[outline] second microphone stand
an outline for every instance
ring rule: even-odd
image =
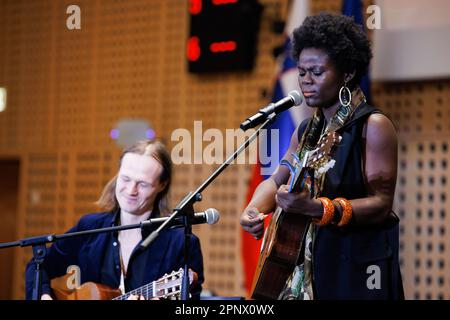
[[[161,232],[169,226],[171,222],[179,216],[183,216],[185,234],[184,253],[184,269],[182,281],[181,296],[181,300],[187,300],[189,297],[189,279],[188,264],[189,252],[190,238],[192,231],[190,220],[194,212],[193,206],[195,202],[201,201],[202,197],[201,192],[207,188],[221,173],[227,167],[237,158],[239,154],[247,148],[250,143],[258,137],[262,129],[266,128],[269,124],[273,122],[276,117],[276,113],[271,113],[267,118],[263,124],[246,140],[241,145],[232,155],[228,157],[226,161],[207,178],[195,191],[191,192],[182,200],[178,204],[174,209],[172,215],[157,229],[150,234],[140,245],[141,250],[145,249],[158,237]]]

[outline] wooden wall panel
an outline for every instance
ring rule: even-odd
[[[283,36],[272,32],[272,22],[286,13],[287,1],[265,0],[260,2],[265,5],[258,42],[258,55],[254,72],[212,74],[203,76],[188,74],[185,58],[185,43],[188,32],[187,2],[176,0],[161,1],[157,0],[116,1],[100,0],[78,1],[77,5],[81,8],[81,30],[67,30],[66,25],[66,9],[73,2],[44,0],[36,1],[0,1],[0,85],[8,89],[8,109],[0,115],[0,156],[12,153],[18,154],[21,160],[21,173],[17,229],[17,238],[41,234],[64,232],[82,215],[96,210],[94,204],[103,186],[115,173],[120,149],[110,137],[110,133],[122,119],[141,119],[146,121],[171,148],[175,142],[170,141],[172,131],[178,128],[185,128],[193,132],[194,121],[202,121],[203,132],[210,128],[225,129],[238,127],[240,122],[267,102],[275,76],[275,62],[271,50],[283,42]],[[195,230],[201,237],[205,258],[206,280],[205,287],[220,295],[244,295],[240,257],[240,233],[238,218],[243,206],[250,171],[248,165],[232,165],[205,193],[203,202],[195,207],[198,211],[215,206],[221,213],[221,220],[217,226],[196,226]],[[187,192],[195,189],[212,171],[212,166],[175,165],[175,176],[171,200],[175,205]],[[23,271],[32,251],[20,248],[15,260],[14,297],[23,298]]]
[[[450,222],[448,206],[448,182],[450,178],[450,172],[448,164],[449,154],[448,146],[450,134],[450,113],[447,109],[450,104],[450,80],[407,83],[387,83],[375,85],[373,89],[376,104],[393,120],[399,134],[399,162],[397,186],[394,208],[401,218],[400,252],[405,292],[408,299],[450,299],[450,285],[449,234]]]
[[[19,180],[19,172],[20,164],[18,160],[14,158],[0,160],[0,175],[1,179],[0,188],[0,216],[1,220],[0,229],[0,242],[5,242],[9,241],[15,237],[16,233]],[[14,265],[11,263],[14,259],[17,250],[13,248],[3,249],[0,253],[0,281],[1,285],[0,290],[0,300],[4,300],[11,299],[12,295],[13,280],[11,276],[13,272]]]
[[[237,128],[240,122],[268,101],[275,77],[276,63],[272,53],[273,48],[283,43],[283,36],[272,32],[272,21],[286,15],[288,0],[261,0],[264,8],[258,40],[258,54],[253,72],[222,73],[199,76],[188,74],[185,59],[185,43],[188,32],[187,2],[178,0],[138,0],[134,1],[88,0],[76,1],[81,9],[81,30],[68,30],[65,25],[67,7],[72,1],[28,0],[4,1],[0,2],[0,85],[8,89],[8,109],[0,114],[0,157],[4,158],[12,154],[21,161],[17,219],[17,238],[51,232],[56,233],[66,231],[82,214],[96,210],[94,204],[103,186],[115,173],[120,149],[110,137],[110,133],[122,119],[141,119],[147,121],[161,138],[172,148],[171,133],[178,128],[187,128],[192,134],[194,121],[201,120],[204,131],[210,128]],[[395,207],[401,218],[401,259],[407,297],[421,299],[450,298],[449,223],[447,184],[450,178],[447,165],[447,146],[450,127],[450,86],[449,79],[429,82],[395,83],[379,83],[374,86],[374,103],[393,119],[399,133],[399,176]],[[215,226],[197,226],[193,229],[200,236],[205,259],[206,280],[205,287],[221,295],[244,295],[238,218],[243,206],[250,170],[250,165],[232,165],[204,194],[204,200],[195,207],[198,211],[215,206],[221,213],[221,221]],[[171,204],[176,204],[187,192],[195,189],[212,171],[213,165],[176,165]],[[28,249],[17,249],[15,257],[14,298],[23,298],[23,270],[30,255]],[[317,0],[312,2],[312,12],[340,12],[339,1]]]

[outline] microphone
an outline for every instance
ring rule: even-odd
[[[210,208],[202,212],[194,213],[190,220],[190,224],[205,224],[203,223],[211,224],[215,224],[219,220],[220,216],[219,211],[213,208]],[[155,225],[161,225],[170,218],[168,217],[164,217],[160,218],[155,218],[145,221],[141,222],[141,227],[147,227]],[[147,238],[142,241],[139,247],[141,251],[146,249],[149,244],[159,235],[159,232],[152,232]],[[170,226],[184,226],[183,217],[178,217],[169,223]]]
[[[220,218],[220,214],[218,210],[214,208],[210,208],[202,212],[194,213],[193,224],[202,224],[200,223],[214,224],[218,222]]]
[[[299,92],[293,89],[288,95],[288,96],[259,110],[256,114],[251,117],[246,119],[245,121],[241,123],[240,128],[244,131],[250,128],[252,128],[262,123],[273,113],[277,114],[282,112],[292,107],[293,106],[297,106],[301,104],[303,99]]]
[[[194,213],[190,220],[190,224],[194,225],[199,224],[213,224],[217,223],[220,218],[220,213],[214,208],[210,208],[204,211]],[[154,226],[154,225],[158,226],[164,223],[169,217],[162,217],[160,218],[154,218],[144,222],[146,226]],[[171,226],[184,226],[183,217],[178,217],[168,224]]]

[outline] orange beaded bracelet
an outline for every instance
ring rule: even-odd
[[[332,201],[328,198],[324,197],[319,197],[321,198],[318,198],[322,203],[324,210],[323,209],[323,214],[321,219],[313,219],[314,223],[315,223],[320,226],[324,226],[328,224],[332,221],[334,214],[335,209]]]
[[[342,216],[340,222],[336,225],[340,227],[347,225],[350,221],[352,217],[353,211],[350,201],[344,198],[337,198],[333,200],[336,201],[338,201],[343,210],[342,212]]]

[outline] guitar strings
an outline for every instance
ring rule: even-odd
[[[167,280],[174,276],[174,273],[166,276],[156,281],[151,282],[143,286],[124,294],[117,297],[111,300],[126,300],[132,295],[144,296],[145,300],[146,299],[152,298],[156,296],[156,292],[154,292],[154,288],[156,283],[160,283],[164,287],[164,280]],[[175,288],[178,290],[173,290],[166,293],[166,291],[164,297],[175,295],[180,292],[181,292],[180,288],[177,287],[179,286],[173,286],[172,289]],[[163,288],[162,289],[162,290],[166,290],[171,288]]]
[[[132,295],[144,296],[145,300],[146,299],[154,297],[154,289],[153,291],[154,285],[154,281],[150,283],[145,285],[120,296],[113,299],[114,300],[125,300],[129,298]]]
[[[156,296],[156,294],[154,291],[154,282],[152,282],[148,284],[136,289],[129,292],[123,295],[117,297],[112,300],[124,300],[128,299],[131,295],[144,296],[145,300],[146,299],[152,298]],[[175,295],[176,294],[180,292],[180,290],[179,289],[167,293],[165,296]]]

